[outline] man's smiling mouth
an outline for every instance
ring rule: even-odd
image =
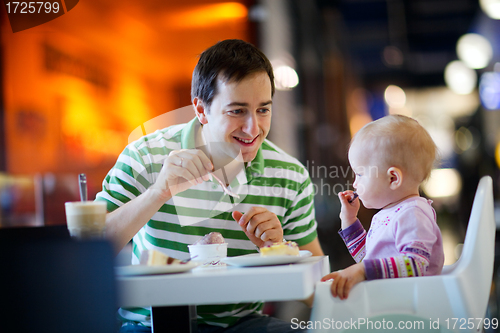
[[[244,139],[236,137],[234,137],[236,140],[246,144],[251,144],[256,140],[258,136],[254,137],[256,138],[250,139]]]

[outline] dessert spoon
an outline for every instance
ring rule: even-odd
[[[237,198],[239,198],[241,197],[237,194],[233,192],[228,188],[227,188],[226,184],[217,177],[213,172],[209,172],[216,180],[220,185],[225,193],[229,195],[230,196]]]

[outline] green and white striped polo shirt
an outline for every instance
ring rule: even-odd
[[[164,204],[161,208],[133,238],[132,264],[138,264],[141,251],[149,249],[154,249],[176,258],[182,259],[189,258],[188,245],[192,244],[206,234],[213,231],[220,232],[228,244],[228,256],[237,256],[256,252],[256,247],[248,238],[231,216],[232,211],[237,210],[244,213],[254,206],[264,207],[277,215],[282,225],[285,238],[297,242],[299,246],[307,244],[317,237],[313,197],[313,187],[307,171],[299,161],[284,152],[269,141],[265,140],[253,161],[247,164],[230,185],[232,190],[240,194],[240,199],[236,201],[224,193],[219,185],[213,181],[203,182],[175,196]],[[176,125],[154,132],[128,145],[119,157],[115,165],[110,171],[103,182],[103,190],[97,194],[96,200],[103,200],[107,202],[108,211],[112,211],[138,196],[154,183],[160,171],[164,160],[172,150],[200,148],[195,145],[196,132],[200,130],[199,121],[195,118],[187,124]],[[198,322],[225,327],[233,324],[241,317],[262,310],[262,302],[251,303],[197,306]],[[126,320],[136,321],[150,326],[150,311],[147,307],[133,309],[120,309],[119,314]]]

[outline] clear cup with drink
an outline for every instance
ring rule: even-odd
[[[106,204],[104,201],[79,201],[75,202],[66,202],[65,205],[66,216],[68,229],[71,236],[77,239],[83,240],[96,239],[100,239],[104,238],[105,229],[106,213],[107,213]]]

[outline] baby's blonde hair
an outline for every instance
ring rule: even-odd
[[[427,131],[414,119],[406,116],[398,115],[389,115],[369,123],[356,133],[351,142],[351,147],[355,144],[368,149],[367,151],[376,155],[375,157],[385,165],[389,167],[393,166],[399,168],[416,181],[422,182],[428,179],[437,157],[437,147]]]

